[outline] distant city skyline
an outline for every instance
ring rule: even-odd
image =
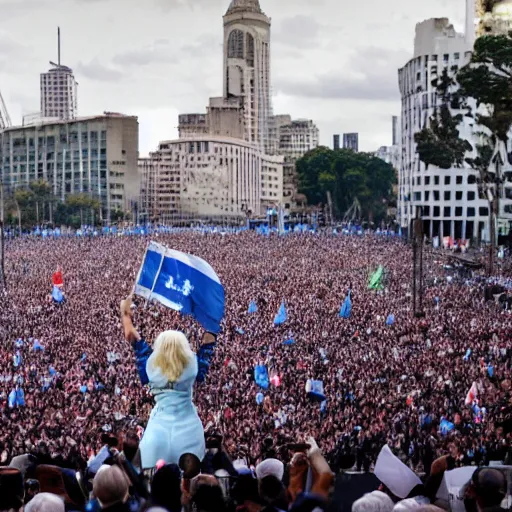
[[[133,0],[38,0],[0,0],[4,22],[0,36],[0,87],[14,124],[21,124],[22,115],[39,111],[39,74],[47,70],[49,60],[55,55],[55,32],[57,25],[61,25],[63,42],[62,60],[73,69],[80,86],[79,115],[93,115],[107,110],[140,116],[140,151],[142,156],[153,149],[159,140],[177,138],[177,114],[204,110],[204,98],[215,95],[221,86],[219,49],[222,45],[222,27],[209,21],[225,12],[229,0],[198,0],[193,4],[187,0],[149,0],[143,5]],[[272,15],[272,71],[274,114],[293,112],[296,117],[313,119],[319,126],[322,145],[331,146],[333,133],[360,132],[360,151],[371,151],[391,142],[389,118],[400,111],[397,70],[412,54],[411,41],[416,23],[428,17],[449,17],[459,30],[464,26],[464,0],[434,0],[427,5],[419,0],[397,0],[390,5],[374,0],[367,0],[364,5],[341,6],[333,0],[322,0],[312,5],[306,0],[284,0],[278,4],[261,0],[262,9]],[[27,23],[35,28],[26,32]]]

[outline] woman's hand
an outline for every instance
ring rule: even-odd
[[[131,296],[130,296],[120,302],[120,312],[122,317],[125,316],[132,316],[132,309],[131,311],[132,301]]]

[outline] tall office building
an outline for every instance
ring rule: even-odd
[[[0,173],[4,186],[10,190],[26,186],[31,182],[42,179],[50,184],[54,196],[64,201],[68,195],[81,193],[88,194],[100,202],[103,220],[109,221],[112,212],[119,210],[126,211],[132,209],[133,203],[137,201],[140,187],[137,163],[138,153],[138,118],[111,113],[106,113],[102,115],[80,118],[70,121],[43,121],[27,126],[10,127],[0,133]]]
[[[54,118],[65,121],[75,119],[77,115],[77,85],[72,69],[61,64],[60,55],[60,27],[58,30],[58,58],[57,63],[51,62],[52,68],[48,72],[40,74],[40,105],[42,118]]]
[[[399,83],[402,102],[401,129],[401,161],[399,173],[398,216],[402,229],[410,229],[412,220],[418,213],[422,215],[426,235],[467,239],[471,238],[489,240],[489,204],[487,198],[478,193],[477,172],[468,167],[443,169],[431,165],[427,168],[419,159],[414,136],[426,126],[439,105],[439,98],[434,84],[445,70],[452,75],[469,61],[473,44],[472,34],[458,34],[446,18],[424,20],[416,26],[416,34],[412,59],[399,72]],[[500,209],[497,218],[498,229],[506,233],[512,224],[512,183],[502,187]],[[479,143],[479,127],[474,125],[474,119],[464,115],[465,111],[452,110],[452,114],[461,114],[462,120],[458,127],[460,137],[469,141],[473,148]],[[467,153],[467,157],[476,157],[476,150]],[[467,30],[471,30],[472,23],[467,23]],[[474,109],[474,102],[469,101]]]
[[[270,77],[270,20],[262,11],[258,0],[232,0],[223,19],[224,31],[223,96],[210,98],[206,114],[184,114],[179,116],[179,140],[163,141],[149,159],[140,159],[139,166],[144,186],[142,203],[148,216],[164,218],[168,215],[187,217],[224,218],[228,217],[242,219],[249,214],[257,216],[264,213],[267,207],[276,207],[283,200],[283,156],[278,155],[279,127],[289,122],[292,118],[272,115]]]
[[[287,124],[281,126],[279,132],[279,154],[284,156],[283,175],[283,201],[285,210],[294,209],[297,205],[296,197],[298,193],[298,178],[296,170],[296,162],[309,151],[319,146],[319,131],[313,120],[302,119],[291,121]]]
[[[399,125],[398,120],[398,116],[392,116],[392,146],[397,146],[399,138],[398,137]]]
[[[339,134],[335,134],[334,136],[333,134],[333,148],[335,151],[340,149],[340,136]]]
[[[349,149],[355,152],[358,152],[358,133],[347,133],[343,134],[343,148],[345,149]]]
[[[224,99],[239,98],[243,112],[244,140],[256,144],[267,153],[271,153],[275,147],[275,141],[270,141],[272,110],[270,66],[270,20],[262,11],[258,0],[232,0],[230,5],[224,17]]]

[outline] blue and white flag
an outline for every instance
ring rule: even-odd
[[[251,314],[256,313],[258,310],[257,306],[254,300],[253,299],[250,303],[248,310],[248,313]]]
[[[279,310],[274,320],[274,325],[280,325],[286,322],[287,318],[286,306],[285,305],[284,301],[283,301],[280,306]]]
[[[134,293],[148,300],[154,299],[162,304],[183,314],[192,316],[208,331],[217,334],[220,330],[220,324],[224,316],[225,300],[224,289],[217,275],[211,266],[201,258],[170,249],[158,243],[150,242],[135,284]]]
[[[52,295],[52,299],[57,303],[62,303],[64,299],[63,293],[62,292],[60,288],[56,286],[53,287]]]
[[[447,435],[447,434],[455,429],[455,425],[451,422],[444,418],[442,418],[440,424],[440,430],[442,435]]]
[[[349,291],[341,308],[339,313],[339,317],[347,319],[350,318],[351,314],[352,304],[350,295],[350,291]]]
[[[470,356],[471,356],[472,352],[471,348],[468,348],[463,358],[464,361],[468,361]]]

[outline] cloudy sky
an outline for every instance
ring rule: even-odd
[[[209,97],[222,94],[222,17],[231,0],[0,0],[0,88],[14,123],[21,123],[22,115],[39,111],[39,73],[48,70],[48,60],[57,60],[56,29],[60,24],[62,35],[62,63],[73,68],[79,84],[79,115],[101,114],[105,110],[138,115],[140,123],[140,154],[144,155],[155,148],[159,141],[177,137],[177,117],[179,113],[204,112]],[[272,20],[272,62],[274,109],[275,114],[289,113],[295,118],[311,118],[319,125],[322,144],[331,145],[332,133],[360,132],[360,149],[370,151],[391,143],[391,116],[400,112],[397,71],[412,55],[415,23],[430,17],[448,17],[461,31],[464,17],[464,0],[260,0],[261,7]]]

